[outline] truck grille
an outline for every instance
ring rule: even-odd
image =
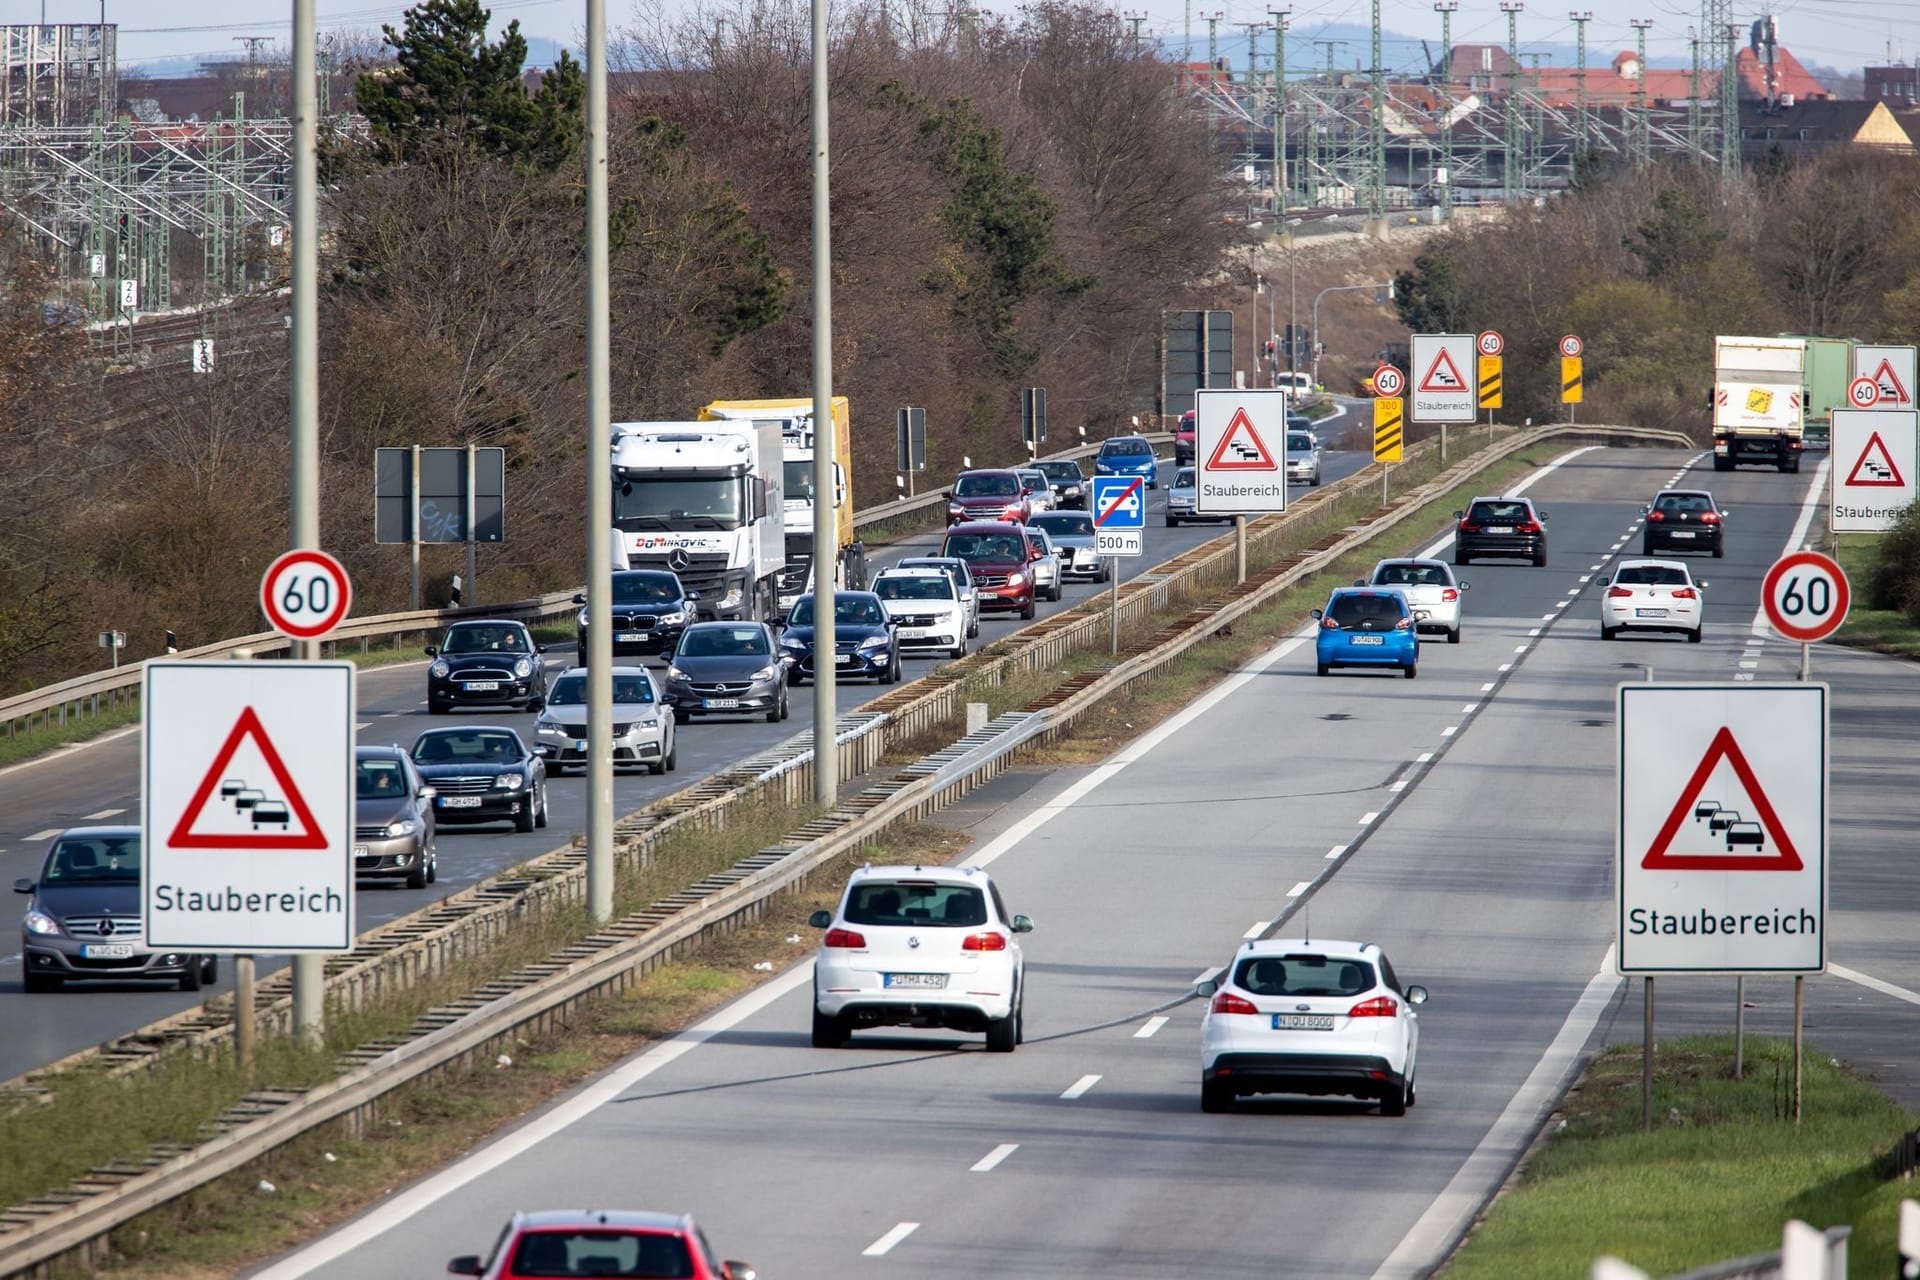
[[[725,553],[690,553],[688,568],[676,572],[684,589],[700,593],[703,599],[697,603],[704,605],[715,604],[725,577],[727,558]],[[629,563],[634,568],[667,570],[668,550],[629,553]]]

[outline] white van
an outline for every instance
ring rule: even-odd
[[[1305,371],[1279,371],[1274,376],[1274,385],[1290,392],[1292,396],[1306,396],[1315,394],[1320,390],[1314,384],[1310,373]]]

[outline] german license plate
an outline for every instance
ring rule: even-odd
[[[136,951],[132,944],[120,943],[118,944],[96,944],[82,945],[82,957],[93,959],[124,959],[132,957]]]
[[[1490,534],[1510,534],[1514,532],[1514,526],[1489,526],[1486,531]]]
[[[947,974],[887,973],[883,975],[883,986],[889,989],[945,989]]]
[[[477,796],[441,796],[437,802],[444,808],[479,808],[482,803],[482,798]]]
[[[498,691],[501,682],[496,681],[471,681],[464,684],[464,688],[468,691]]]
[[[853,663],[855,655],[850,653],[841,653],[835,655],[835,661],[836,665],[844,665]]]
[[[1320,1030],[1329,1031],[1333,1029],[1334,1019],[1332,1015],[1273,1014],[1271,1018],[1274,1030]]]
[[[353,856],[356,858],[365,858],[371,856],[369,846],[362,844],[353,845]]]
[[[1668,610],[1664,608],[1636,608],[1635,617],[1648,618],[1664,618],[1668,616]]]
[[[704,708],[716,710],[726,710],[737,709],[739,705],[739,700],[731,698],[704,699]]]
[[[902,639],[918,639],[931,637],[935,634],[932,630],[924,628],[903,628],[899,628],[899,634]]]
[[[1351,638],[1354,645],[1383,645],[1384,637],[1380,635],[1356,635]]]
[[[628,632],[617,634],[617,641],[624,643],[639,643],[644,642],[647,637],[645,632]]]
[[[1691,539],[1696,536],[1694,531],[1672,531],[1671,536],[1677,539]]]

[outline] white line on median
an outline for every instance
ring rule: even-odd
[[[1371,825],[1379,816],[1377,812],[1370,811],[1364,814],[1358,821],[1358,825],[1363,826]]]
[[[1490,692],[1494,690],[1495,686],[1494,682],[1486,682],[1481,687],[1481,692]]]
[[[1243,939],[1255,939],[1270,925],[1271,921],[1259,921],[1250,926],[1243,934]]]
[[[997,1166],[1018,1149],[1019,1144],[1002,1144],[997,1146],[990,1152],[969,1168],[971,1172],[980,1173],[989,1172]]]
[[[1551,612],[1543,616],[1542,614],[1541,621],[1550,622],[1554,620],[1555,615]]]
[[[1152,1038],[1170,1020],[1165,1016],[1156,1016],[1151,1018],[1138,1030],[1134,1034],[1133,1038],[1140,1039]]]
[[[1828,967],[1829,974],[1910,1004],[1920,1005],[1920,994],[1848,968],[1830,963]]]
[[[1063,1100],[1074,1100],[1079,1098],[1089,1091],[1103,1077],[1097,1073],[1083,1076],[1059,1096]]]
[[[1297,897],[1307,891],[1311,886],[1311,882],[1307,881],[1299,881],[1288,892],[1286,896],[1290,898]]]
[[[1441,732],[1441,737],[1451,737],[1457,732],[1458,726],[1446,726]]]
[[[1461,714],[1466,715],[1471,715],[1476,712],[1480,704],[1476,703],[1470,703],[1464,705],[1461,710]]]
[[[1388,787],[1389,792],[1398,793],[1403,791],[1408,784],[1406,779],[1403,778],[1392,783]]]
[[[1429,763],[1433,758],[1433,753],[1429,752],[1421,752],[1415,759],[1415,763],[1420,764]],[[1493,687],[1488,684],[1487,688]]]
[[[862,1251],[862,1256],[876,1257],[885,1255],[898,1244],[914,1232],[921,1224],[914,1222],[901,1222]]]

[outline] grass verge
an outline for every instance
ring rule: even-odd
[[[1862,593],[1864,584],[1879,554],[1881,534],[1851,534],[1842,539],[1824,532],[1817,541],[1821,549],[1837,558],[1851,585],[1852,599],[1847,618],[1831,643],[1912,659],[1920,659],[1920,631],[1901,611],[1869,608],[1864,602]]]
[[[141,721],[137,698],[103,710],[98,715],[72,719],[65,725],[25,730],[16,725],[13,734],[0,738],[0,767],[31,759],[70,745],[84,742]]]
[[[1612,1254],[1657,1277],[1778,1248],[1784,1221],[1796,1217],[1818,1228],[1851,1223],[1849,1262],[1855,1275],[1893,1275],[1899,1201],[1914,1194],[1911,1183],[1885,1181],[1876,1167],[1882,1154],[1920,1118],[1889,1101],[1877,1088],[1811,1048],[1806,1051],[1802,1124],[1784,1119],[1792,1072],[1790,1043],[1748,1039],[1746,1078],[1732,1079],[1732,1037],[1708,1036],[1663,1043],[1657,1049],[1653,1132],[1641,1132],[1641,1045],[1613,1046],[1596,1058],[1564,1101],[1555,1133],[1531,1155],[1516,1184],[1496,1201],[1442,1274],[1448,1280],[1586,1276],[1596,1258]]]

